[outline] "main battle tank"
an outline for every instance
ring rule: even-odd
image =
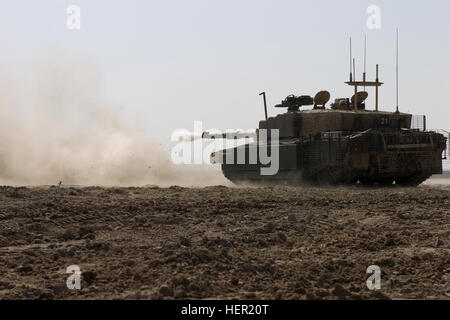
[[[322,184],[352,184],[357,183],[365,185],[400,185],[417,186],[433,174],[442,174],[442,155],[446,145],[446,139],[441,133],[411,128],[412,114],[397,112],[378,111],[378,87],[382,85],[378,80],[378,65],[377,78],[375,82],[365,81],[365,74],[362,81],[350,81],[346,83],[354,87],[354,94],[352,98],[336,99],[329,109],[325,107],[331,95],[326,91],[321,91],[314,98],[310,96],[289,96],[275,107],[286,108],[287,112],[268,118],[266,105],[266,119],[259,122],[259,128],[256,132],[255,141],[242,146],[218,151],[211,155],[212,162],[221,163],[223,174],[234,183],[248,182],[268,184],[295,184],[306,181]],[[250,161],[251,151],[260,148],[263,143],[269,147],[276,142],[279,155],[279,168],[275,175],[261,175],[261,168],[266,167],[259,157],[255,164]],[[358,92],[358,87],[376,87],[376,110],[366,110],[365,101],[368,95],[365,91]],[[267,140],[261,141],[261,131],[277,129],[280,137],[275,141],[269,133]],[[245,161],[237,159],[239,149],[245,152]],[[314,105],[311,110],[299,110],[306,105]]]

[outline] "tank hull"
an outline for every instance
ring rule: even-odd
[[[445,137],[439,133],[431,132],[421,132],[409,129],[397,130],[384,130],[371,129],[361,132],[347,132],[341,131],[323,132],[294,139],[281,139],[278,144],[279,160],[278,172],[273,175],[261,175],[261,168],[268,167],[258,163],[249,165],[248,156],[252,148],[256,148],[256,144],[249,144],[244,146],[246,153],[245,163],[238,164],[236,159],[229,156],[230,152],[237,155],[237,148],[223,150],[222,163],[222,170],[225,177],[237,184],[249,182],[260,184],[301,184],[305,183],[322,184],[349,184],[378,185],[383,186],[395,184],[400,185],[418,185],[434,174],[442,174],[442,152],[445,146]]]

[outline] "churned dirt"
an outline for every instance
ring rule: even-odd
[[[450,299],[450,187],[425,185],[415,188],[366,189],[362,188],[303,188],[283,187],[249,188],[208,187],[204,188],[159,187],[125,188],[77,187],[0,187],[0,299],[97,299],[101,298],[150,299],[232,299],[417,299]],[[69,290],[66,286],[66,267],[77,264],[82,271],[81,290]],[[375,264],[381,268],[381,290],[370,291],[366,285],[366,268]]]

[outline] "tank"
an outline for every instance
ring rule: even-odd
[[[338,98],[327,108],[330,95],[327,91],[321,91],[314,98],[307,95],[297,96],[291,95],[274,107],[285,108],[286,112],[267,118],[267,108],[265,102],[266,119],[260,121],[253,142],[211,153],[212,163],[221,163],[221,168],[226,178],[237,184],[247,182],[262,184],[296,184],[307,182],[318,184],[354,184],[386,186],[390,185],[417,186],[434,174],[442,174],[442,156],[446,146],[446,138],[438,132],[410,128],[412,115],[397,111],[391,112],[378,110],[378,90],[382,83],[378,81],[378,65],[376,81],[365,81],[365,73],[362,81],[350,80],[347,84],[354,87],[354,95],[350,98]],[[278,153],[278,170],[273,174],[262,174],[262,168],[268,167],[257,151],[263,147]],[[357,91],[362,87],[375,87],[375,110],[366,110],[365,100],[369,94],[365,91]],[[251,160],[251,154],[257,154],[256,162]],[[263,139],[262,133],[268,131],[267,139]],[[302,110],[306,106],[314,106],[307,110]],[[238,159],[239,152],[244,157]],[[277,132],[277,137],[271,132]]]

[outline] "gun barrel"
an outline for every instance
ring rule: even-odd
[[[212,132],[206,131],[202,133],[202,139],[236,139],[251,138],[255,138],[256,136],[256,131],[244,131],[236,130],[238,131],[218,132]]]
[[[216,130],[206,131],[200,134],[186,131],[183,131],[177,135],[178,140],[184,142],[191,142],[200,139],[223,139],[230,140],[237,139],[252,138],[256,138],[257,134],[256,130],[250,130],[246,131],[240,130],[233,130],[235,131],[228,130],[224,132]]]

